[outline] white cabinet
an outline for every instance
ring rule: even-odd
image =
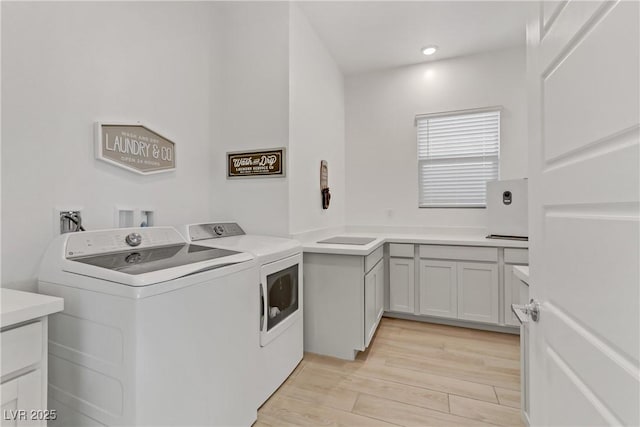
[[[56,419],[56,412],[47,410],[48,331],[48,315],[63,310],[63,300],[60,298],[2,288],[0,292],[2,303],[0,310],[0,376],[2,380],[0,386],[1,426],[45,426],[47,421]]]
[[[499,291],[498,268],[496,264],[481,263],[473,262],[457,262],[458,288],[458,310],[457,315],[458,319],[475,321],[487,323],[498,323],[499,319]]]
[[[528,250],[524,248],[508,248],[471,246],[392,243],[389,246],[389,315],[419,320],[421,316],[434,317],[499,326],[518,326],[517,320],[511,313],[510,307],[512,303],[525,303],[528,299],[528,288],[513,276],[513,265],[528,263]]]
[[[2,422],[2,427],[14,426],[18,427],[27,426],[37,426],[44,425],[46,421],[39,419],[44,417],[45,413],[42,392],[42,387],[43,375],[41,369],[37,369],[10,381],[1,384],[0,387]]]
[[[420,314],[488,323],[499,323],[499,292],[498,269],[496,264],[475,262],[464,262],[429,260],[420,260]]]
[[[452,261],[420,260],[419,284],[419,310],[420,314],[451,318],[457,318],[458,301],[457,290],[457,263]]]
[[[385,277],[382,245],[366,256],[323,253],[304,253],[304,351],[350,360],[354,360],[358,351],[364,351],[369,344],[376,330],[384,310],[384,287]]]
[[[2,412],[2,426],[39,426],[45,424],[44,420],[38,419],[43,416],[46,406],[46,391],[44,387],[45,381],[42,364],[46,364],[46,328],[47,318],[24,325],[3,330],[0,334],[2,361],[0,371],[3,378],[14,378],[4,382],[0,385]]]
[[[384,263],[380,259],[377,264],[365,276],[364,284],[365,300],[365,347],[368,346],[376,330],[383,313],[384,303]]]
[[[482,247],[427,245],[420,245],[419,250],[420,259],[419,279],[420,283],[419,314],[439,317],[495,324],[499,324],[500,306],[500,284],[498,274],[498,249],[494,247]]]
[[[529,300],[528,293],[528,286],[514,275],[514,265],[507,265],[504,266],[504,276],[505,296],[504,301],[505,325],[510,326],[521,326],[517,318],[513,313],[511,309],[511,304],[527,304]]]
[[[408,313],[414,313],[415,276],[415,264],[413,258],[399,258],[391,257],[389,260],[389,273],[390,277],[389,284],[389,307],[390,311]]]

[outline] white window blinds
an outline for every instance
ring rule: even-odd
[[[486,181],[499,179],[500,116],[499,109],[441,115],[418,116],[416,120],[417,132],[419,179],[419,207],[484,207],[486,203]]]

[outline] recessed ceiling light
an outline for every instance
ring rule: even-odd
[[[428,46],[423,48],[422,49],[422,53],[425,55],[431,55],[435,53],[437,51],[438,47],[436,46]]]

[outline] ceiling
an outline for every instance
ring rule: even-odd
[[[310,1],[297,3],[345,74],[357,74],[377,69],[401,66],[517,46],[525,44],[525,26],[533,3],[517,1]],[[422,55],[421,48],[427,45],[437,45],[440,49],[430,57]]]

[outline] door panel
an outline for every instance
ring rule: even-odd
[[[542,97],[543,143],[546,161],[562,156],[637,125],[640,112],[638,105],[640,54],[637,47],[640,31],[637,27],[638,14],[629,8],[619,6],[603,16],[597,25],[589,26],[581,31],[579,41],[569,44],[575,47],[558,59],[544,64],[551,69],[543,75]],[[568,5],[562,13],[566,14],[574,10]],[[608,4],[604,10],[611,10]],[[543,43],[542,50],[544,56],[545,47]]]
[[[568,2],[548,23],[541,35],[541,15],[531,21],[527,29],[528,98],[529,106],[530,271],[529,294],[541,303],[539,321],[528,322],[530,375],[530,413],[532,425],[640,425],[637,403],[640,399],[639,335],[640,181],[639,177],[640,8],[638,2],[614,2]]]
[[[637,420],[638,414],[637,400],[635,406],[628,405],[629,400],[633,395],[637,396],[638,381],[628,374],[634,370],[633,362],[612,358],[613,354],[608,344],[595,334],[584,327],[584,322],[578,322],[568,317],[565,311],[550,303],[545,313],[548,326],[546,337],[548,354],[554,353],[563,360],[564,365],[559,365],[554,360],[550,360],[550,365],[557,364],[559,369],[565,365],[569,367],[574,376],[580,376],[575,386],[594,396],[594,402],[600,401],[611,410],[601,411],[603,416],[608,419],[613,419],[611,415],[616,412],[622,420],[628,420],[624,425],[638,425],[629,423],[630,420]]]
[[[640,254],[632,236],[639,236],[640,230],[637,222],[609,216],[601,218],[597,216],[581,218],[574,216],[566,217],[568,211],[563,211],[560,216],[555,212],[545,212],[545,247],[559,256],[546,258],[545,269],[549,281],[548,286],[553,287],[550,303],[567,313],[581,325],[586,325],[620,355],[638,364],[638,352],[640,331],[638,322],[629,322],[637,316],[640,278],[637,265]],[[588,215],[584,211],[577,214]],[[584,292],[588,288],[588,297]]]
[[[420,297],[419,301],[420,305],[419,309],[421,314],[452,318],[457,318],[457,263],[448,261],[420,260]]]
[[[551,23],[552,20],[556,18],[561,9],[567,4],[566,0],[548,0],[543,2],[541,6],[542,9],[543,23],[545,27],[548,27]]]
[[[596,401],[590,399],[588,388],[577,378],[571,369],[561,358],[557,353],[548,349],[548,365],[545,379],[548,383],[549,392],[544,396],[545,404],[548,412],[542,425],[567,426],[595,426],[620,425],[615,420],[607,419],[608,417],[595,407]]]
[[[549,17],[545,16],[545,27],[543,33],[542,48],[543,62],[547,64],[551,63],[555,58],[559,57],[562,51],[569,42],[576,36],[583,26],[584,23],[601,7],[606,6],[604,2],[598,1],[583,2],[579,1],[568,2],[563,0],[559,6],[553,9],[547,6],[548,1],[544,1],[542,6],[545,12],[549,11]]]
[[[412,313],[414,313],[414,282],[415,278],[414,259],[398,258],[390,258],[390,290],[389,294],[390,300],[390,311]]]

